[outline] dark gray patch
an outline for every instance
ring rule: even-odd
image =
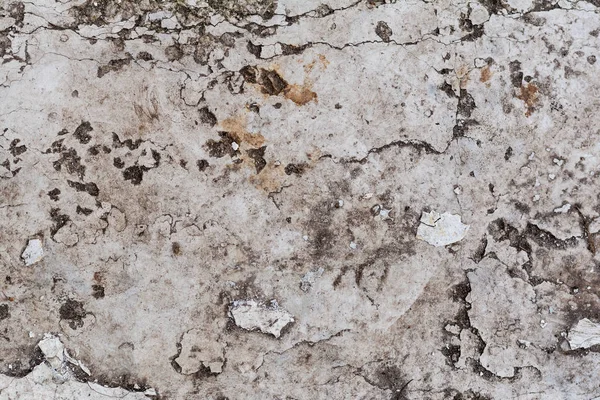
[[[1,304],[0,307],[0,320],[4,320],[10,318],[11,315],[9,311],[9,307],[8,304]]]
[[[284,169],[284,170],[287,175],[291,175],[293,174],[298,175],[302,175],[307,167],[306,163],[301,163],[297,164],[289,163]]]
[[[385,42],[390,42],[390,37],[392,36],[393,32],[392,30],[386,22],[382,21],[378,21],[378,22],[375,29],[375,33]]]
[[[24,145],[18,145],[20,141],[20,139],[15,139],[11,141],[9,149],[10,152],[13,157],[16,157],[22,154],[27,151],[27,147]]]
[[[140,146],[143,141],[140,139],[138,139],[134,141],[131,139],[127,139],[123,141],[122,142],[117,134],[113,132],[112,135],[112,144],[113,148],[121,148],[125,146],[126,147],[130,150],[132,150],[136,149]]]
[[[218,121],[217,120],[216,116],[207,108],[209,107],[204,107],[200,109],[199,110],[199,117],[201,122],[209,125],[212,127],[216,125]]]
[[[67,320],[71,329],[76,329],[84,326],[83,320],[87,314],[84,308],[83,303],[72,299],[68,299],[65,303],[62,304],[59,310],[59,315],[62,320]]]
[[[76,190],[76,191],[81,192],[86,192],[90,195],[95,197],[99,195],[99,190],[98,186],[94,183],[92,182],[84,183],[67,180],[68,185]]]
[[[510,146],[506,149],[504,157],[505,161],[507,161],[511,158],[513,154],[513,150]]]
[[[209,166],[209,164],[207,160],[203,159],[197,161],[196,164],[200,172],[202,172],[208,168]]]
[[[92,296],[96,299],[100,299],[105,297],[105,291],[103,286],[95,284],[96,285],[92,285],[92,292],[93,290]]]
[[[59,208],[52,208],[50,211],[50,217],[54,224],[50,229],[51,237],[52,237],[64,226],[70,221],[70,217],[65,214],[61,214]]]
[[[59,200],[59,196],[61,192],[58,188],[55,188],[46,193],[50,198],[50,199],[54,201],[58,201]]]
[[[182,50],[179,45],[172,45],[165,48],[165,55],[169,61],[173,62],[178,60],[182,58],[184,54]]]
[[[510,78],[511,82],[513,86],[517,88],[521,88],[523,79],[523,73],[521,69],[521,65],[520,61],[516,60],[509,62]]]
[[[596,63],[596,57],[595,55],[591,55],[587,57],[587,62],[592,65]]]
[[[84,121],[77,127],[73,135],[81,144],[85,144],[89,143],[92,137],[88,134],[93,130],[90,123],[86,121]]]
[[[141,166],[135,165],[127,168],[123,171],[123,177],[126,181],[130,181],[134,185],[138,185],[142,183],[143,177],[144,172],[148,170],[148,168]]]
[[[255,167],[256,169],[256,173],[259,174],[266,165],[267,163],[264,157],[266,146],[263,146],[258,149],[253,149],[247,150],[247,152],[248,156],[254,160]]]
[[[100,78],[112,71],[118,71],[130,64],[132,58],[130,55],[127,58],[111,60],[108,64],[98,67],[97,73],[97,77]]]
[[[221,158],[227,155],[232,157],[236,154],[236,150],[233,149],[232,145],[235,141],[233,137],[227,132],[219,132],[219,136],[221,137],[221,140],[217,141],[210,139],[205,143],[205,147],[206,147],[210,156],[216,158]]]

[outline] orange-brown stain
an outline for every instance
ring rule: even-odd
[[[485,67],[481,69],[480,76],[480,82],[485,83],[489,81],[492,75],[492,73],[489,66],[485,66]]]
[[[251,176],[249,180],[253,184],[259,189],[263,191],[268,193],[277,192],[281,189],[282,185],[285,180],[285,174],[283,165],[277,165],[273,162],[269,162],[263,169],[259,174]]]
[[[228,118],[221,122],[221,127],[233,137],[240,146],[244,143],[253,148],[259,148],[264,144],[265,138],[259,133],[253,134],[247,131],[247,121],[245,115]]]
[[[317,103],[317,94],[305,86],[295,84],[291,84],[293,85],[288,85],[284,91],[284,95],[287,99],[291,100],[298,105],[304,105],[314,100]]]
[[[534,106],[538,99],[538,89],[533,83],[528,83],[526,86],[522,85],[520,89],[520,94],[516,97],[521,100],[526,104],[527,110],[525,114],[528,118],[532,114],[535,109]]]

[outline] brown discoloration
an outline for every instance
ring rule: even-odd
[[[516,97],[521,100],[526,104],[527,110],[525,114],[528,118],[535,110],[534,106],[538,99],[538,88],[533,83],[529,83],[526,85],[522,85],[520,89],[520,94]]]
[[[277,192],[281,189],[285,176],[283,166],[277,165],[273,162],[269,162],[265,168],[263,168],[259,174],[250,177],[250,182],[255,185],[259,189],[268,193]]]
[[[298,105],[304,105],[314,100],[317,103],[317,94],[309,89],[305,86],[293,84],[294,85],[288,85],[284,91],[284,95],[287,99],[291,100]]]
[[[231,136],[235,138],[236,143],[242,147],[242,142],[253,148],[258,148],[264,145],[265,139],[260,133],[254,134],[247,131],[247,119],[245,114],[241,115],[223,120],[221,124],[222,129],[228,132]]]
[[[487,83],[490,79],[492,75],[492,73],[489,66],[485,66],[485,67],[481,69],[480,74],[480,82],[485,83]]]

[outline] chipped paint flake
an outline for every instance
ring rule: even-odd
[[[25,266],[30,266],[42,260],[44,253],[42,241],[39,239],[30,239],[27,246],[20,257],[25,261]]]
[[[241,300],[233,302],[230,308],[230,314],[236,325],[246,330],[253,331],[258,330],[266,334],[270,334],[279,339],[282,328],[295,321],[293,315],[279,306],[277,302],[273,302],[268,306],[264,306],[253,300]]]
[[[469,228],[469,225],[463,224],[460,216],[447,213],[440,214],[435,211],[423,213],[420,222],[417,233],[417,239],[423,240],[432,245],[437,247],[444,246],[460,241],[464,238]]]
[[[577,323],[569,332],[568,337],[569,344],[572,350],[589,348],[595,345],[600,345],[600,323],[595,323],[585,317]]]

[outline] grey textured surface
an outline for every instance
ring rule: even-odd
[[[0,1],[0,381],[0,399],[154,398],[159,399],[392,399],[397,400],[554,399],[587,400],[600,398],[600,255],[600,120],[599,1],[493,0],[471,1],[235,0],[95,0]]]

